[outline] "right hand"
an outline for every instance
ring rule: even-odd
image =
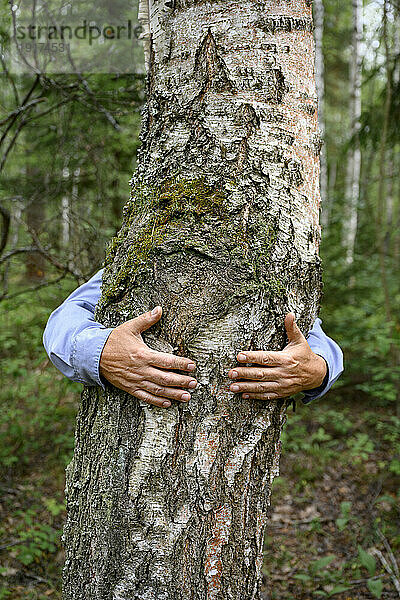
[[[189,359],[171,354],[155,351],[144,343],[141,333],[149,328],[160,320],[163,309],[159,306],[154,309],[124,323],[114,329],[109,336],[104,346],[100,359],[100,374],[116,387],[149,404],[167,408],[171,406],[171,400],[186,402],[191,398],[188,389],[193,390],[198,382],[192,377],[176,373],[174,370],[193,371],[197,366]]]

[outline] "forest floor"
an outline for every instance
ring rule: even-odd
[[[347,387],[348,393],[333,390],[324,398],[307,406],[298,401],[296,413],[289,409],[282,443],[281,473],[274,483],[265,547],[263,600],[311,600],[331,597],[341,600],[395,599],[400,597],[399,575],[396,560],[400,553],[400,420],[392,403],[380,406],[378,401]],[[45,357],[40,338],[50,308],[48,299],[32,313],[22,309],[13,314],[12,323],[0,320],[2,372],[0,427],[0,599],[25,600],[59,600],[61,572],[64,557],[60,539],[65,514],[64,499],[64,470],[71,457],[76,408],[81,386],[69,382],[56,371]],[[62,289],[51,303],[56,307]]]
[[[298,402],[299,412],[294,415],[289,411],[284,438],[279,477],[273,486],[271,512],[265,541],[264,578],[264,600],[306,600],[335,597],[339,600],[365,600],[375,598],[393,599],[400,597],[399,572],[400,524],[399,483],[398,463],[394,455],[394,437],[400,435],[397,416],[388,414],[387,408],[374,407],[368,398],[340,400],[332,390],[323,400],[304,407]]]

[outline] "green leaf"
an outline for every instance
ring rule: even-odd
[[[311,577],[309,575],[301,573],[302,574],[298,574],[294,575],[294,578],[302,581],[306,582],[311,580]]]
[[[65,511],[65,505],[58,502],[57,501],[57,500],[53,498],[49,498],[44,500],[45,505],[49,511],[53,516],[57,516],[61,513]]]
[[[352,504],[350,501],[342,501],[340,505],[342,515],[349,515],[351,510]]]
[[[310,571],[314,574],[315,574],[320,571],[328,565],[335,559],[335,555],[329,555],[324,557],[323,557],[314,562],[310,565]]]
[[[336,520],[336,524],[339,530],[339,531],[343,531],[345,528],[349,520],[348,518],[337,518]]]
[[[383,583],[381,579],[369,579],[367,582],[367,586],[372,595],[377,598],[380,599],[382,595],[383,589]]]
[[[339,585],[337,586],[336,586],[330,591],[329,596],[330,597],[337,594],[348,590],[351,587],[344,585]]]
[[[389,466],[389,471],[395,474],[396,475],[400,475],[400,460],[396,459],[392,459]]]
[[[358,549],[359,557],[361,565],[367,569],[369,574],[371,577],[375,574],[376,570],[376,563],[375,559],[372,555],[368,553],[360,546],[358,546]]]

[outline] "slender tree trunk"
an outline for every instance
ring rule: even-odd
[[[118,192],[119,184],[118,173],[116,173],[114,178],[111,184],[112,189],[111,192],[112,196],[111,201],[111,207],[113,218],[113,224],[117,230],[120,225],[123,207],[120,196]],[[117,149],[114,153],[116,165],[120,163],[121,154]]]
[[[392,80],[393,74],[390,61],[389,36],[388,29],[388,18],[389,4],[388,0],[384,0],[383,7],[383,38],[385,51],[386,83],[384,111],[382,132],[380,141],[379,164],[378,203],[377,204],[377,238],[380,268],[382,286],[384,294],[384,303],[387,321],[392,322],[393,317],[392,310],[392,306],[387,269],[387,261],[385,241],[387,234],[387,198],[386,177],[387,173],[386,169],[387,143],[390,119],[390,112],[392,96]]]
[[[346,193],[346,217],[344,223],[344,241],[346,252],[346,260],[349,265],[353,263],[358,220],[358,211],[360,188],[361,152],[359,136],[361,112],[362,57],[361,52],[361,47],[363,32],[363,4],[362,0],[352,0],[353,25],[352,44],[352,52],[350,62],[350,80],[351,98],[350,102],[351,144],[348,157],[347,170]]]
[[[400,180],[398,176],[396,176],[397,186],[397,193],[396,195],[397,199],[395,213],[393,220],[393,266],[395,270],[400,268]],[[394,40],[394,46],[393,50],[396,57],[393,75],[393,85],[395,89],[400,89],[400,8],[395,8],[394,13],[395,17]],[[400,162],[400,153],[398,148],[395,157],[395,159],[397,154],[398,162]],[[400,396],[400,390],[399,392],[399,398]]]
[[[335,195],[335,190],[337,174],[337,159],[334,158],[331,162],[330,166],[328,182],[328,194],[330,206],[329,205],[330,210],[332,209],[332,205]]]
[[[121,231],[109,246],[101,299],[96,316],[107,326],[114,326],[160,303],[164,309],[162,321],[145,339],[149,345],[195,359],[199,386],[188,405],[177,404],[166,410],[144,404],[113,388],[85,390],[78,417],[74,457],[67,471],[68,517],[64,534],[66,550],[64,600],[258,600],[264,536],[272,481],[278,470],[281,431],[285,414],[285,401],[248,401],[228,391],[226,374],[239,349],[280,349],[285,343],[283,320],[287,311],[294,311],[304,332],[308,331],[318,312],[320,296],[319,225],[319,138],[316,112],[313,31],[310,2],[283,3],[271,0],[205,3],[196,0],[152,1],[141,7],[141,19],[150,18],[147,35],[148,100],[143,123],[141,153]]]
[[[324,20],[324,4],[323,0],[314,0],[314,19],[315,27],[314,31],[315,41],[315,60],[316,82],[318,97],[318,120],[321,132],[323,142],[320,154],[320,183],[321,205],[321,222],[324,227],[327,227],[329,223],[330,200],[328,192],[328,172],[327,153],[325,137],[325,76],[323,46]]]
[[[386,226],[386,232],[384,236],[384,252],[386,256],[392,256],[392,239],[394,220],[394,171],[393,148],[389,147],[387,151],[386,161],[386,173],[385,177],[387,182],[386,185],[386,216],[385,220]]]
[[[70,238],[71,214],[71,209],[70,202],[71,204],[69,184],[70,178],[69,169],[66,164],[63,169],[64,189],[64,194],[61,200],[61,244],[64,249],[69,248]]]
[[[28,164],[26,171],[26,178],[27,182],[34,182],[30,189],[34,189],[36,184],[36,192],[31,196],[27,202],[25,210],[25,219],[28,230],[37,235],[42,231],[46,211],[45,204],[45,198],[44,189],[46,186],[45,179],[39,169],[35,168]],[[25,277],[30,282],[35,282],[43,280],[45,276],[46,265],[45,260],[42,255],[36,252],[26,253],[25,270]]]
[[[400,182],[397,177],[397,192],[396,215],[394,221],[394,229],[393,234],[394,238],[393,245],[393,267],[395,271],[400,269]],[[397,164],[400,164],[400,156],[398,156]]]

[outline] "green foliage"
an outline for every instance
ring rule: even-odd
[[[321,597],[332,597],[340,593],[349,589],[349,585],[343,584],[343,569],[326,569],[336,559],[335,555],[328,555],[314,561],[309,564],[307,573],[299,573],[293,576],[295,579],[301,581],[307,588],[310,584],[314,586],[314,595]]]
[[[0,356],[3,381],[0,391],[0,402],[3,408],[0,414],[0,469],[15,468],[22,469],[34,459],[41,459],[46,455],[52,456],[53,460],[65,464],[69,460],[73,446],[73,434],[76,397],[80,386],[69,381],[63,377],[52,367],[48,368],[48,361],[42,345],[42,335],[46,321],[51,309],[67,291],[68,287],[64,284],[57,292],[51,288],[44,288],[38,295],[38,303],[28,312],[23,304],[7,301],[2,304],[5,311],[0,312]]]
[[[372,577],[375,575],[376,569],[376,562],[374,557],[363,549],[361,546],[358,546],[358,550],[360,563],[362,566],[366,568],[370,576]]]
[[[383,590],[383,583],[381,579],[369,579],[367,582],[367,586],[369,590],[375,598],[381,598]]]
[[[17,529],[17,543],[15,553],[15,558],[26,566],[44,559],[44,555],[54,553],[58,550],[61,534],[61,529],[57,530],[45,523],[40,523],[36,522],[37,514],[34,509],[29,509],[24,512],[17,511],[16,516],[20,515],[22,518],[19,525],[19,532]]]
[[[351,520],[351,502],[346,501],[342,501],[340,507],[340,515],[341,516],[336,519],[336,524],[339,530],[339,531],[343,531]]]
[[[353,457],[355,465],[363,460],[367,460],[369,455],[373,452],[374,448],[374,444],[366,433],[356,433],[353,437],[348,440],[347,445],[350,451],[350,456]]]
[[[311,519],[308,526],[285,525],[282,536],[286,536],[289,529],[295,529],[298,547],[282,550],[278,541],[266,560],[266,565],[273,565],[273,572],[294,572],[279,598],[294,597],[332,598],[348,590],[347,597],[352,597],[352,590],[359,589],[361,585],[375,597],[382,597],[385,586],[385,575],[369,548],[378,547],[385,553],[378,530],[385,534],[395,555],[400,547],[396,517],[400,491],[399,479],[394,464],[392,472],[389,467],[399,454],[399,419],[387,406],[371,410],[369,402],[362,398],[341,403],[333,393],[318,403],[302,408],[294,414],[289,413],[289,419],[284,431],[283,444],[284,475],[278,478],[273,490],[273,504],[299,502],[297,511],[316,502],[322,514]],[[332,492],[333,511],[326,510],[331,519],[323,519],[323,508],[329,500],[322,495],[323,483],[332,474],[348,469],[350,474],[346,479],[362,487],[374,486],[377,478],[381,481],[386,492],[377,497],[371,510],[369,495],[365,499],[366,516],[360,513],[360,492],[352,498],[340,498],[339,493],[342,477],[338,475],[337,489]],[[266,545],[274,546],[274,538],[271,534]]]

